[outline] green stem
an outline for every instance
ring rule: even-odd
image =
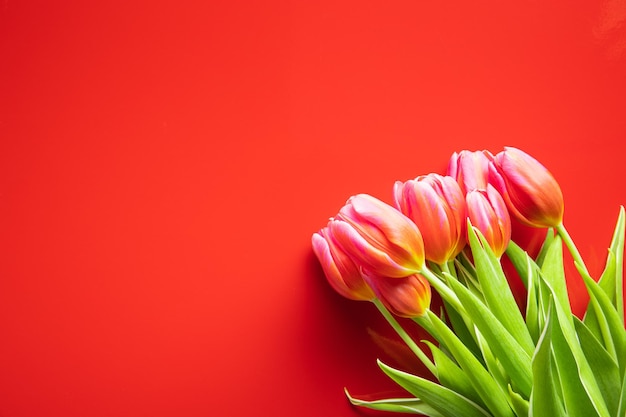
[[[444,262],[441,266],[442,273],[443,272],[445,272],[451,275],[452,275],[449,267],[448,262]]]
[[[464,308],[454,292],[436,275],[431,271],[425,267],[419,273],[424,276],[440,295],[462,315],[466,313]]]
[[[573,240],[567,231],[562,222],[561,224],[556,227],[556,231],[562,239],[572,256],[575,262],[579,264],[588,277],[590,277],[590,275],[582,257],[575,244]]]
[[[420,326],[430,334],[433,338],[439,342],[440,342],[434,329],[432,326],[430,321],[425,319],[428,316],[425,314],[422,316],[412,318],[413,321]]]
[[[433,375],[437,375],[436,366],[417,345],[397,321],[393,315],[389,312],[379,299],[374,299],[373,302],[378,309],[388,322],[416,356],[417,356]]]

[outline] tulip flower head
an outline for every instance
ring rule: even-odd
[[[465,198],[459,186],[453,177],[430,174],[404,182],[397,181],[394,186],[394,197],[396,207],[416,224],[422,235],[424,242],[425,258],[438,264],[442,264],[455,257],[466,244],[466,207]]]
[[[490,180],[503,196],[509,210],[513,216],[524,224],[534,227],[556,227],[562,223],[564,208],[563,195],[559,185],[550,172],[537,160],[523,151],[512,147],[505,147],[505,150],[497,154],[494,158],[490,168]]]
[[[478,151],[472,151],[464,150],[459,153],[454,152],[449,161],[446,174],[451,177],[455,178],[464,193],[474,190],[486,190],[489,178],[489,163],[493,156],[488,150]]]
[[[424,265],[424,245],[420,231],[412,221],[395,208],[367,194],[360,194],[350,198],[336,217],[329,222],[328,227],[330,233],[339,247],[353,259],[357,265],[373,274],[397,278],[411,275],[420,271]]]
[[[503,254],[507,247],[511,236],[511,221],[504,200],[494,187],[488,184],[486,191],[482,190],[474,190],[467,193],[466,197],[468,217],[472,225],[478,229],[483,235],[496,256],[499,257]]]
[[[327,227],[312,235],[312,244],[314,252],[319,260],[326,277],[333,289],[346,298],[354,300],[365,300],[370,301],[375,297],[373,292],[361,275],[359,268],[350,257],[337,246]]]
[[[431,298],[431,288],[429,282],[422,276],[417,274],[402,278],[391,278],[365,275],[365,279],[370,285],[377,297],[389,311],[398,316],[409,318],[422,316],[430,306]]]

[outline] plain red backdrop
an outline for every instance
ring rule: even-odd
[[[349,406],[342,391],[345,385],[355,394],[378,396],[399,391],[379,371],[374,360],[379,357],[394,363],[394,355],[378,343],[387,330],[370,304],[347,301],[330,290],[310,250],[310,237],[352,194],[366,192],[390,202],[392,182],[443,169],[453,150],[486,148],[496,152],[506,145],[520,146],[541,160],[558,178],[566,199],[566,223],[593,271],[600,270],[620,204],[626,203],[624,149],[626,130],[626,4],[623,0],[534,2],[458,1],[204,2],[200,1],[20,2],[5,0],[0,3],[0,417],[65,416],[249,416],[254,415],[343,416],[372,415]]]

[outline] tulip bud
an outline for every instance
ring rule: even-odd
[[[358,267],[351,258],[340,249],[335,243],[327,228],[324,228],[312,236],[312,243],[313,249],[324,271],[326,277],[331,286],[340,294],[345,297],[354,300],[371,300],[375,297],[373,291],[363,279]]]
[[[466,198],[468,214],[471,224],[479,230],[483,235],[496,256],[499,257],[503,254],[507,247],[511,236],[511,221],[504,200],[494,187],[488,184],[486,191],[482,190],[474,190],[467,193]]]
[[[409,318],[422,316],[430,306],[431,298],[431,290],[429,282],[422,276],[417,274],[402,278],[391,278],[376,276],[364,276],[366,280],[370,285],[377,297],[389,311],[398,316]]]
[[[493,156],[490,152],[485,150],[481,151],[472,151],[464,150],[459,153],[454,153],[450,158],[447,170],[447,175],[455,178],[461,188],[462,192],[466,193],[473,190],[486,190],[489,177],[489,163]]]
[[[360,266],[366,269],[371,273],[391,277],[405,277],[420,271],[424,265],[424,246],[420,231],[412,221],[393,207],[367,194],[360,194],[350,198],[335,219],[331,219],[328,225],[329,232],[333,237],[335,242]]]
[[[395,183],[394,190],[395,206],[416,224],[422,235],[424,242],[425,258],[438,264],[442,264],[455,257],[466,244],[466,207],[465,198],[459,186],[453,177],[431,174],[403,183],[399,181]]]
[[[494,158],[490,168],[490,181],[503,196],[509,210],[513,216],[526,225],[534,227],[556,227],[562,223],[564,208],[563,196],[560,187],[550,172],[538,161],[526,153],[518,149],[505,146],[505,150],[497,154]]]

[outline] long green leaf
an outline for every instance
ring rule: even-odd
[[[445,417],[432,407],[421,400],[417,398],[396,398],[368,401],[355,398],[350,395],[347,389],[344,389],[346,396],[353,405],[376,410],[400,413],[417,414],[433,417]]]
[[[555,236],[554,229],[548,227],[547,231],[546,236],[543,243],[535,262],[539,267],[543,266],[548,247],[549,249]]]
[[[562,239],[557,234],[546,249],[544,260],[541,269],[541,274],[550,284],[556,298],[556,302],[563,308],[568,317],[572,317],[565,277],[563,261],[563,248]]]
[[[618,412],[617,412],[616,416],[626,416],[626,375],[624,375],[622,382],[621,390],[618,408]]]
[[[623,285],[623,260],[624,250],[625,228],[625,211],[623,206],[621,206],[617,222],[609,249],[609,253],[606,267],[599,282],[600,287],[604,290],[615,307],[623,324],[624,322],[624,308]]]
[[[524,398],[519,394],[513,391],[510,385],[508,387],[509,397],[509,401],[517,417],[528,417],[529,413],[529,401]]]
[[[617,258],[615,254],[612,249],[609,249],[604,269],[598,283],[602,289],[616,307],[616,291],[617,287],[616,278],[616,268]]]
[[[477,274],[486,303],[493,314],[530,356],[534,349],[533,341],[529,333],[522,315],[514,298],[499,261],[480,232],[471,225],[468,220],[468,234]]]
[[[542,286],[553,295],[550,314],[554,314],[552,330],[552,342],[555,361],[559,373],[566,412],[569,417],[590,417],[594,416],[609,417],[609,413],[595,377],[579,343],[571,318],[567,316],[555,295],[554,291],[546,280],[541,279]]]
[[[488,343],[479,331],[477,331],[478,341],[482,354],[484,361],[489,372],[492,376],[495,381],[499,384],[503,391],[506,391],[509,384],[509,376],[503,368],[497,357],[494,355]]]
[[[565,413],[558,390],[560,385],[553,361],[552,352],[552,335],[553,315],[549,313],[532,359],[533,381],[533,387],[530,399],[529,417],[541,417],[545,416],[556,417],[565,417]]]
[[[478,359],[482,361],[480,350],[474,337],[473,331],[473,325],[470,319],[469,323],[470,323],[472,327],[471,331],[468,327],[467,319],[462,316],[444,300],[444,305],[446,308],[446,313],[453,330],[456,335],[463,343]],[[417,322],[421,324],[421,321]]]
[[[481,286],[477,278],[476,271],[474,267],[469,268],[460,262],[456,264],[458,271],[457,277],[456,278],[472,291],[475,294],[479,297],[483,297]]]
[[[561,327],[562,323],[558,320],[556,313],[553,313],[555,317],[555,321],[552,332],[552,340],[556,366],[558,370],[563,398],[568,417],[597,417],[601,415],[595,408],[585,389],[575,358],[573,354]],[[608,412],[604,415],[608,416]]]
[[[446,354],[440,349],[428,341],[424,341],[429,347],[432,353],[436,366],[437,372],[436,376],[440,384],[464,396],[484,408],[485,406],[473,385],[471,380],[467,376],[463,370]]]
[[[491,417],[489,413],[475,403],[459,394],[451,390],[433,382],[417,376],[392,368],[379,361],[377,362],[384,373],[414,396],[421,399],[424,403],[430,406],[444,417]]]
[[[606,321],[606,317],[602,314],[601,309],[595,297],[592,298],[587,306],[583,321],[586,326],[593,334],[596,338],[602,341],[604,346],[615,356],[615,347],[611,337],[609,335],[608,323]],[[598,284],[607,296],[607,297],[615,306],[615,292],[616,286],[615,282],[616,276],[615,270],[616,264],[616,258],[610,250],[608,255],[604,271]]]
[[[528,276],[529,272],[526,258],[531,256],[514,241],[510,241],[507,247],[506,252],[507,257],[509,258],[525,286],[528,289]],[[539,253],[536,260],[532,260],[534,264],[540,265],[542,264],[546,249],[550,244],[554,236],[552,229],[547,229],[547,233]]]
[[[528,276],[527,281],[528,285],[527,290],[526,315],[525,321],[533,342],[537,343],[541,332],[542,324],[543,319],[540,322],[539,310],[538,277],[538,268],[527,253],[524,257],[526,257]]]
[[[607,295],[593,279],[586,274],[581,273],[590,296],[589,308],[586,314],[594,314],[601,325],[602,335],[601,340],[604,346],[617,362],[620,370],[620,377],[626,373],[626,333],[618,312]]]
[[[501,363],[503,367],[512,380],[515,389],[527,398],[529,397],[532,383],[531,356],[517,341],[492,313],[489,308],[464,287],[460,283],[450,280],[449,284],[473,320],[494,354]]]
[[[489,410],[496,416],[503,417],[507,416],[512,417],[513,413],[506,400],[506,396],[504,392],[485,368],[467,348],[441,320],[436,315],[429,311],[428,316],[431,320],[434,328],[440,336],[445,342],[453,357],[472,383],[476,391]],[[461,284],[457,284],[464,288]]]
[[[575,317],[575,326],[581,346],[586,357],[592,372],[595,377],[610,415],[615,416],[617,412],[621,387],[621,381],[618,364],[610,354],[604,348],[582,321]]]
[[[526,260],[528,254],[518,245],[514,241],[510,241],[505,252],[507,256],[513,265],[524,285],[528,290],[528,264]]]

